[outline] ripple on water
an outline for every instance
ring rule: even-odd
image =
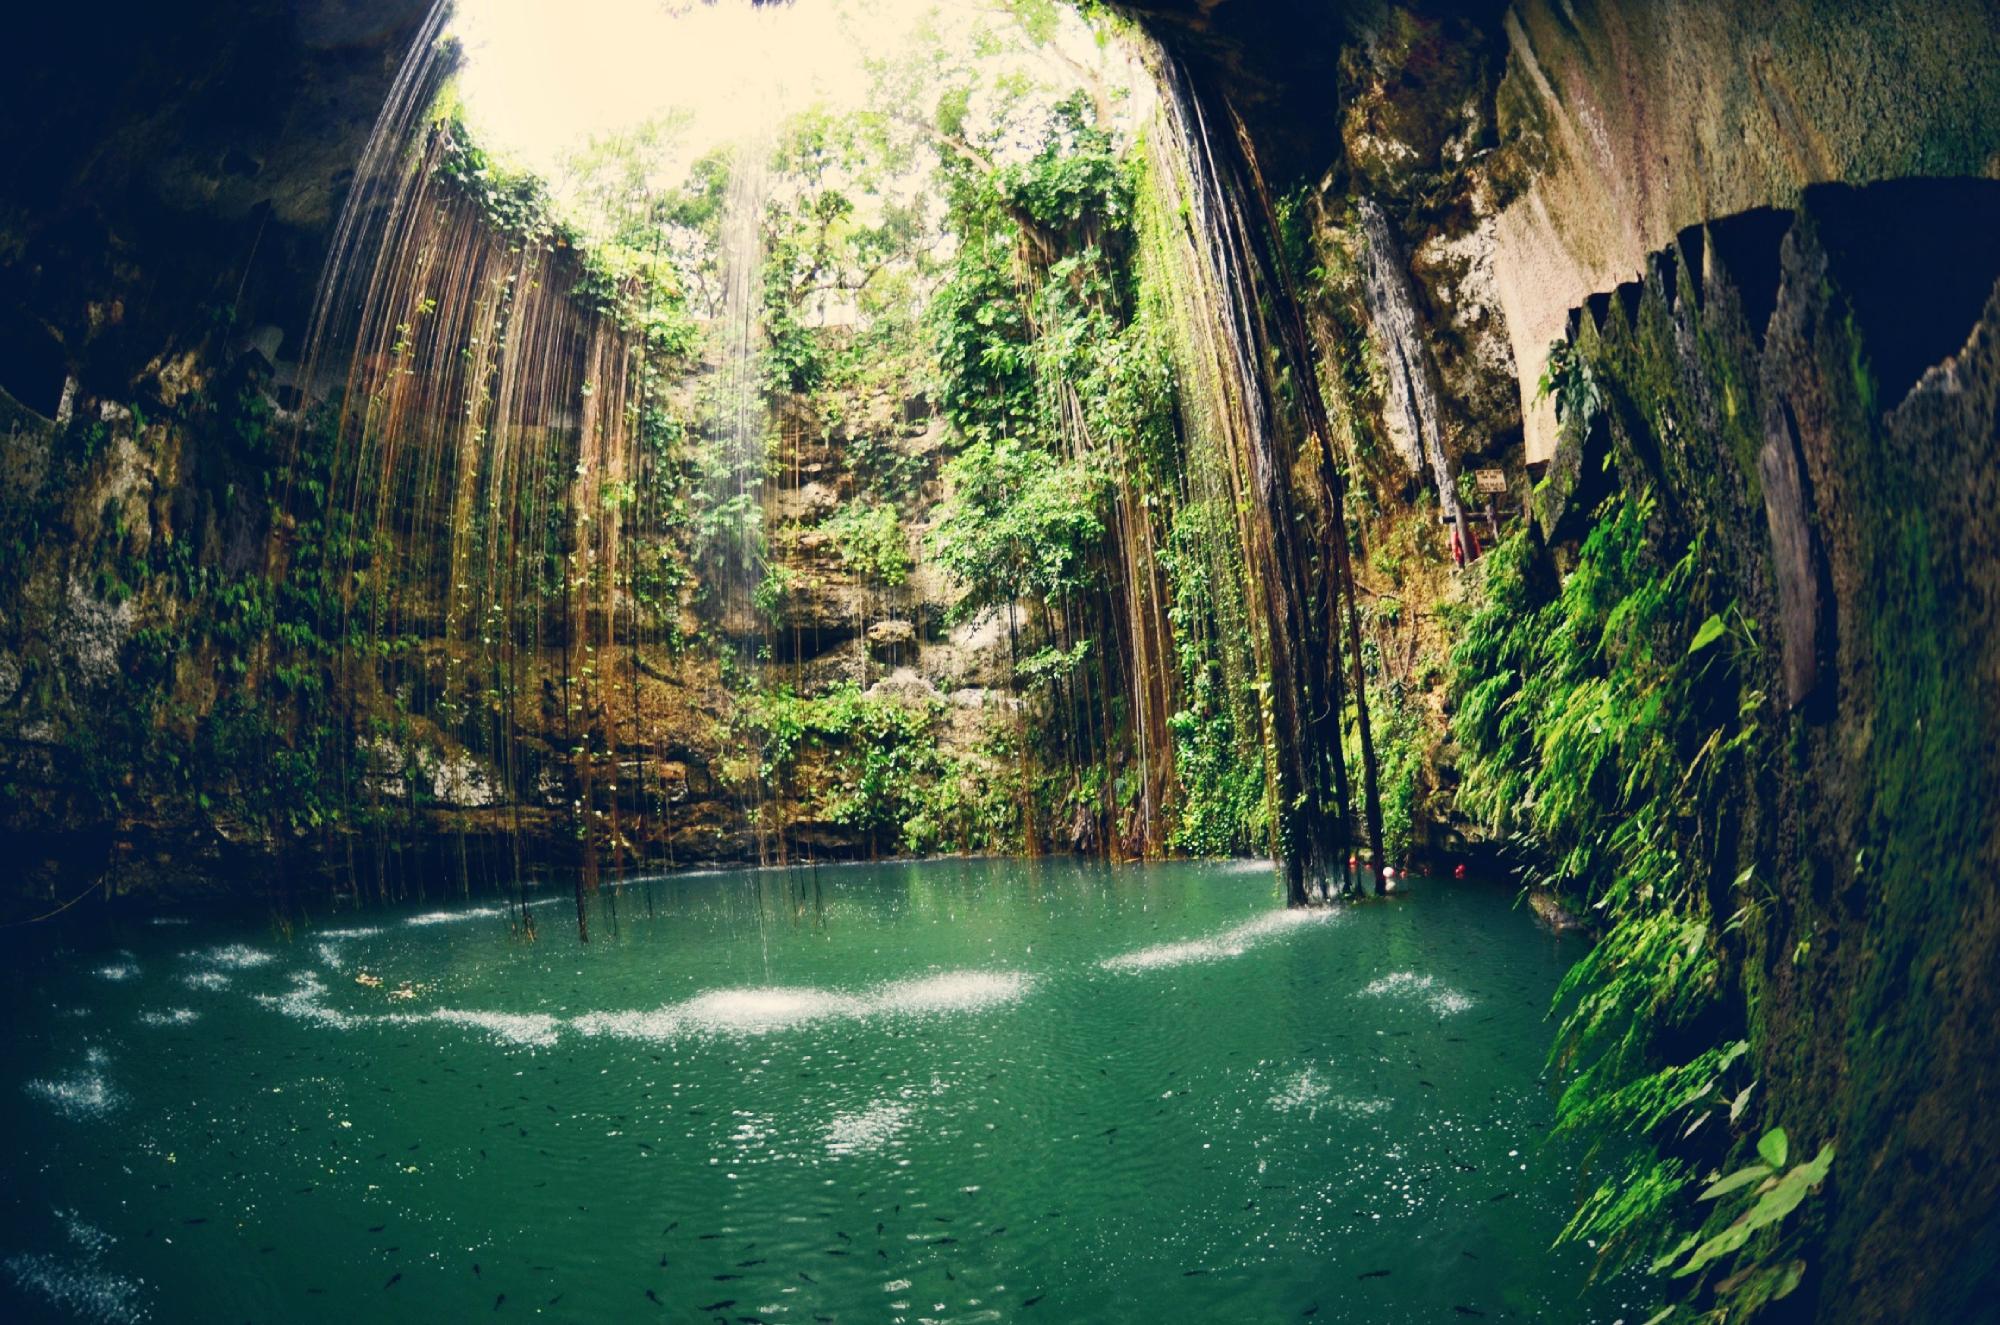
[[[184,974],[181,978],[181,983],[192,989],[214,991],[225,990],[231,986],[232,980],[226,973],[210,970],[206,970]]]
[[[1363,996],[1415,999],[1427,1004],[1438,1017],[1462,1013],[1475,1005],[1472,998],[1437,981],[1436,976],[1400,970],[1376,979],[1360,991]]]
[[[192,1009],[182,1008],[169,1008],[165,1009],[151,1009],[140,1013],[137,1019],[141,1024],[152,1026],[176,1026],[189,1024],[196,1020],[199,1014]]]
[[[137,964],[127,961],[121,961],[97,968],[94,973],[98,978],[113,982],[124,982],[135,977],[140,973]]]
[[[1261,941],[1290,932],[1303,925],[1326,922],[1339,913],[1328,909],[1289,908],[1264,914],[1210,937],[1154,946],[1104,959],[1099,965],[1106,970],[1151,970],[1238,956]]]

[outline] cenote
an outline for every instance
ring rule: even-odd
[[[606,894],[593,944],[521,941],[494,908],[461,902],[331,915],[282,935],[263,925],[164,914],[18,967],[9,998],[17,1082],[0,1106],[9,1182],[5,1240],[15,1320],[56,1303],[89,1319],[140,1320],[192,1301],[219,1321],[541,1314],[554,1319],[1276,1319],[1617,1318],[1616,1286],[1580,1293],[1588,1252],[1548,1253],[1580,1183],[1577,1146],[1551,1142],[1544,1008],[1579,944],[1548,934],[1493,886],[1414,879],[1393,904],[1344,911],[1276,906],[1268,865],[925,862],[664,877]]]
[[[608,1321],[1589,1322],[1611,1325],[2000,1324],[2000,340],[2000,24],[1985,0],[109,0],[13,6],[0,120],[0,1321]]]

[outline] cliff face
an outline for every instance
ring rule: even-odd
[[[1941,1],[1911,11],[1792,0],[1748,6],[1682,2],[1561,4],[1530,0],[1504,16],[1506,70],[1495,96],[1500,134],[1532,167],[1531,183],[1493,222],[1495,284],[1520,378],[1530,460],[1552,455],[1556,429],[1552,407],[1533,400],[1548,345],[1562,333],[1566,313],[1590,295],[1638,276],[1647,257],[1687,226],[1764,207],[1790,207],[1810,183],[2000,174],[2000,28],[1988,3]]]
[[[1995,314],[2000,312],[2000,182],[1900,181],[1860,189],[1817,185],[1790,212],[1760,211],[1690,229],[1648,260],[1645,275],[1580,309],[1572,337],[1602,396],[1602,412],[1564,432],[1557,469],[1570,475],[1610,466],[1621,490],[1657,494],[1647,545],[1666,558],[1699,539],[1704,591],[1748,623],[1730,648],[1745,759],[1729,790],[1685,807],[1694,826],[1676,848],[1700,860],[1705,894],[1694,904],[1716,920],[1724,975],[1718,989],[1750,1046],[1764,1107],[1805,1147],[1838,1146],[1830,1199],[1812,1211],[1807,1298],[1826,1320],[1953,1319],[1992,1298],[1994,1268],[1979,1251],[2000,1190],[1991,1140],[1975,1122],[1996,1085],[1990,966],[2000,915],[1982,881],[2000,853],[2000,786],[1986,753],[2000,733],[1992,644],[1993,449],[2000,436]],[[1546,490],[1538,524],[1557,552],[1588,528],[1591,495]]]

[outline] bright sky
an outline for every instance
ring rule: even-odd
[[[868,87],[863,51],[878,57],[898,51],[929,18],[944,33],[962,33],[1000,10],[993,0],[804,0],[758,8],[744,0],[458,0],[452,26],[467,51],[458,86],[467,118],[484,144],[554,182],[565,155],[596,137],[611,136],[665,116],[687,117],[670,160],[678,170],[718,144],[737,139],[746,123],[766,122],[816,101],[838,110],[859,105]],[[1098,58],[1089,29],[1066,10],[1058,41],[1087,62]]]

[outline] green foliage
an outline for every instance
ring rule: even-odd
[[[908,538],[896,507],[888,503],[871,503],[855,498],[821,526],[833,539],[845,565],[872,582],[891,587],[903,585],[913,567]]]
[[[1606,920],[1609,932],[1563,982],[1568,1005],[1554,1061],[1568,1074],[1558,1111],[1559,1127],[1604,1137],[1628,1132],[1665,1141],[1701,1110],[1745,1045],[1699,1046],[1722,1001],[1719,952],[1706,884],[1721,863],[1710,856],[1754,736],[1761,695],[1738,681],[1735,653],[1756,647],[1754,629],[1730,604],[1718,603],[1701,536],[1662,545],[1650,498],[1621,493],[1606,502],[1567,582],[1554,587],[1525,532],[1503,542],[1485,559],[1483,598],[1454,654],[1454,732],[1465,751],[1459,805],[1496,830],[1511,833],[1547,863],[1545,879]],[[1584,1203],[1565,1236],[1598,1239],[1613,1257],[1629,1257],[1669,1218],[1690,1174],[1669,1152],[1636,1158]]]
[[[1011,438],[972,441],[945,469],[953,497],[929,542],[934,560],[966,590],[952,607],[953,620],[963,620],[989,608],[1029,597],[1056,601],[1097,588],[1102,582],[1097,556],[1104,534],[1111,479],[1099,460],[1061,460],[1033,451]]]
[[[869,695],[850,683],[817,697],[801,697],[788,687],[755,690],[744,702],[737,721],[758,743],[763,778],[803,785],[808,802],[804,812],[856,830],[882,846],[914,852],[1000,850],[1018,847],[1018,796],[995,750],[957,757],[944,751],[938,742],[947,707],[939,702],[916,704]]]
[[[1553,398],[1559,425],[1565,427],[1583,427],[1604,409],[1605,397],[1594,368],[1571,341],[1564,339],[1551,344],[1535,399]]]

